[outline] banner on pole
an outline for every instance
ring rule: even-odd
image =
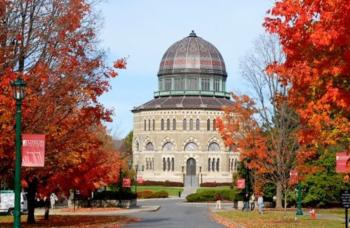
[[[130,188],[131,186],[131,179],[129,178],[123,178],[122,186],[125,188]]]
[[[349,173],[350,171],[350,152],[348,155],[348,152],[338,152],[340,153],[336,153],[336,172],[339,173]]]
[[[144,179],[142,177],[138,177],[140,178],[137,178],[137,183],[139,184],[143,184],[144,183]]]
[[[244,189],[245,187],[245,179],[238,179],[236,183],[237,188],[240,189]]]
[[[291,171],[290,169],[290,176],[289,183],[293,185],[297,184],[299,179],[298,178],[298,171],[296,169],[292,169]]]
[[[45,153],[45,135],[39,134],[23,134],[22,137],[22,166],[25,167],[44,167]]]

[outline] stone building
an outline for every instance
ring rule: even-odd
[[[215,119],[223,114],[222,107],[231,104],[229,93],[226,92],[226,83],[227,75],[223,58],[215,46],[198,36],[192,31],[190,35],[170,46],[163,56],[160,65],[158,75],[159,91],[154,92],[154,99],[133,109],[134,117],[133,159],[134,167],[138,169],[138,177],[142,177],[144,180],[182,182],[187,186],[196,186],[201,183],[208,182],[230,183],[232,179],[232,174],[236,171],[238,152],[233,153],[226,148],[216,129]]]

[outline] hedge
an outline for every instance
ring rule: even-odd
[[[233,200],[238,201],[242,200],[242,195],[238,193],[234,190],[200,190],[202,191],[198,192],[188,195],[186,198],[188,202],[198,202],[215,201],[216,199],[216,197],[219,193],[221,196],[222,200],[226,200],[233,201]]]
[[[183,183],[179,182],[162,181],[152,181],[146,180],[148,181],[144,181],[142,184],[138,184],[138,185],[143,186],[158,186],[175,187],[183,187]]]
[[[233,183],[224,183],[208,182],[203,182],[205,183],[201,183],[200,186],[201,187],[211,187],[226,186],[230,186],[231,188],[232,184]]]
[[[168,198],[168,192],[164,191],[160,191],[154,192],[147,190],[143,191],[141,191],[137,193],[138,198],[146,198],[144,199],[153,198]]]

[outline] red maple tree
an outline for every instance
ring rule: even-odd
[[[276,2],[265,20],[265,26],[269,32],[277,34],[280,39],[286,58],[285,62],[278,64],[273,64],[267,69],[272,73],[277,73],[285,84],[290,85],[289,100],[290,104],[295,107],[301,119],[302,127],[299,133],[299,140],[302,147],[297,157],[300,171],[306,173],[314,171],[317,167],[308,166],[306,162],[319,157],[321,151],[332,145],[341,145],[348,149],[350,144],[350,117],[350,85],[349,81],[350,61],[350,51],[349,47],[350,41],[350,19],[349,15],[350,9],[349,1],[343,0],[324,0],[302,1],[285,0]]]
[[[0,143],[0,171],[1,179],[11,182],[13,176],[14,158],[14,120],[15,102],[12,95],[11,81],[18,77],[22,77],[27,85],[25,90],[26,94],[22,108],[24,133],[38,133],[46,135],[46,147],[45,168],[22,168],[22,178],[28,190],[28,223],[34,223],[34,202],[37,192],[47,195],[54,191],[66,192],[72,188],[80,189],[83,194],[110,183],[117,181],[119,167],[121,162],[115,149],[106,147],[107,140],[103,137],[108,133],[102,125],[103,121],[111,121],[112,111],[104,108],[97,98],[110,89],[109,81],[117,75],[114,69],[107,66],[104,62],[104,52],[98,49],[95,33],[96,20],[93,14],[93,10],[88,2],[83,0],[56,1],[42,0],[26,0],[20,1],[2,0],[0,4],[0,125],[1,132]],[[122,69],[126,67],[126,59],[120,59],[114,64],[115,68]]]

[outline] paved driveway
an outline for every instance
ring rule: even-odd
[[[189,204],[185,203],[180,199],[159,199],[155,200],[138,201],[138,205],[159,205],[161,206],[159,210],[155,212],[141,212],[132,215],[141,219],[141,221],[137,223],[127,225],[126,227],[130,228],[135,227],[150,227],[173,228],[177,227],[184,228],[222,228],[223,226],[211,220],[207,204]]]

